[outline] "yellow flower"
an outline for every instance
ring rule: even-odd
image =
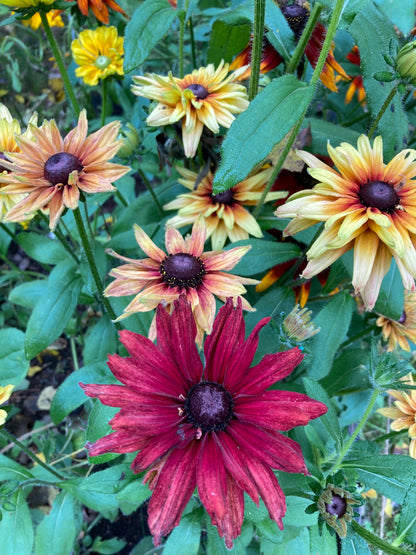
[[[51,27],[64,27],[64,23],[60,15],[61,10],[50,10],[46,15],[48,22]],[[32,17],[28,19],[22,20],[23,25],[31,28],[36,31],[41,25],[41,18],[39,13],[35,13]]]
[[[7,170],[3,163],[6,159],[5,152],[19,152],[20,149],[16,141],[16,136],[25,136],[29,139],[31,136],[30,129],[22,134],[19,122],[13,118],[11,114],[5,105],[0,104],[0,175]],[[0,221],[2,221],[4,214],[25,197],[25,195],[16,195],[0,194]],[[31,118],[29,123],[36,126],[37,118],[37,114],[34,114]],[[2,186],[0,177],[0,191]],[[22,221],[28,218],[22,218]]]
[[[80,67],[76,68],[75,72],[77,77],[81,77],[86,84],[92,86],[97,85],[99,79],[104,79],[113,74],[123,75],[124,37],[119,37],[116,27],[106,27],[102,26],[94,30],[85,30],[80,33],[78,38],[72,41],[71,47],[74,60]]]
[[[135,237],[141,249],[149,258],[137,260],[126,258],[109,249],[108,253],[128,263],[112,270],[109,275],[116,278],[105,290],[105,296],[117,296],[136,295],[118,319],[118,321],[136,312],[147,312],[156,308],[159,303],[163,303],[171,312],[174,303],[181,295],[185,295],[191,304],[197,327],[197,343],[202,344],[204,332],[211,333],[216,307],[214,295],[225,302],[226,297],[237,298],[246,292],[244,285],[257,284],[257,280],[241,277],[228,273],[241,259],[251,246],[238,247],[225,251],[204,252],[204,245],[206,237],[205,219],[201,216],[196,221],[192,230],[192,234],[184,239],[180,233],[172,227],[166,229],[166,253],[155,245],[147,235],[139,226],[135,225]],[[149,337],[153,340],[156,336],[155,318],[149,330]],[[242,297],[242,308],[248,310],[253,310],[249,303]]]
[[[3,387],[0,387],[0,405],[5,403],[10,397],[14,386],[9,384]],[[4,424],[6,420],[7,416],[7,411],[0,409],[0,426]]]
[[[380,315],[376,322],[377,326],[382,328],[383,339],[388,342],[388,351],[393,351],[398,344],[403,349],[410,352],[410,347],[407,338],[414,343],[416,343],[416,292],[406,292],[404,300],[404,310],[399,320],[397,321],[388,318],[382,315]]]
[[[29,8],[38,6],[43,5],[50,5],[56,0],[0,0],[0,4],[2,4],[12,8]]]
[[[218,133],[220,125],[226,128],[230,127],[235,118],[233,114],[242,113],[248,106],[247,92],[244,86],[234,82],[245,72],[246,66],[228,75],[229,65],[222,61],[216,70],[213,64],[195,70],[181,79],[171,76],[165,77],[154,74],[133,77],[134,84],[132,90],[134,94],[158,101],[158,104],[147,119],[147,123],[152,126],[164,126],[182,120],[182,137],[185,155],[192,158],[195,154],[202,134],[204,125],[214,133]]]
[[[49,209],[50,229],[54,229],[65,207],[72,209],[78,208],[80,192],[89,193],[104,192],[114,190],[112,183],[129,171],[128,167],[108,162],[117,152],[123,141],[116,140],[120,126],[119,122],[113,121],[87,137],[88,125],[85,109],[79,116],[78,124],[63,140],[54,120],[45,121],[40,129],[32,126],[33,140],[21,137],[17,141],[21,151],[7,155],[11,162],[4,160],[3,164],[11,173],[0,174],[0,182],[6,184],[0,192],[10,194],[28,194],[25,198],[16,204],[4,217],[4,221],[19,221],[39,209]]]
[[[416,268],[416,183],[413,179],[416,175],[416,150],[406,149],[397,154],[387,165],[383,163],[382,137],[376,137],[372,148],[368,138],[362,134],[358,140],[358,150],[345,142],[335,149],[328,145],[328,152],[338,170],[327,165],[308,152],[298,151],[298,155],[309,167],[309,174],[319,181],[312,189],[300,191],[289,198],[287,203],[277,209],[276,216],[283,218],[294,218],[285,229],[285,235],[292,235],[320,222],[325,222],[325,228],[307,253],[308,263],[302,275],[307,279],[319,273],[350,249],[354,249],[353,285],[357,294],[360,293],[367,308],[372,309],[377,299],[383,277],[388,272],[393,256],[400,271],[405,289],[413,290],[415,286]]]
[[[199,214],[203,214],[207,227],[207,238],[211,237],[211,243],[214,250],[222,249],[227,239],[233,242],[247,238],[251,235],[262,238],[262,232],[256,220],[243,206],[256,205],[261,196],[265,186],[273,172],[273,168],[269,167],[261,170],[236,185],[232,188],[216,195],[212,194],[213,173],[209,172],[195,188],[198,175],[190,170],[183,168],[177,168],[183,179],[177,180],[192,192],[180,195],[174,200],[164,206],[165,210],[179,209],[177,215],[167,221],[167,225],[171,225],[176,228],[191,224],[195,221]],[[287,192],[280,191],[267,194],[266,202],[287,196]]]
[[[409,389],[408,391],[390,390],[387,392],[396,400],[394,403],[395,407],[386,407],[378,410],[382,415],[393,420],[390,426],[391,430],[395,431],[408,430],[408,434],[411,439],[409,447],[409,454],[412,458],[416,458],[416,389]],[[412,386],[416,386],[411,373],[400,379]]]

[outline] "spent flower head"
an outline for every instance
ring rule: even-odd
[[[311,320],[312,312],[306,308],[300,309],[300,305],[296,305],[290,313],[286,317],[283,322],[283,328],[289,339],[293,339],[298,342],[305,341],[320,332],[320,328],[316,328],[314,323]]]

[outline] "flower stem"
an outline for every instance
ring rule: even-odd
[[[107,112],[108,96],[108,84],[107,79],[103,79],[102,82],[102,97],[101,118],[101,127],[104,127]]]
[[[345,0],[336,0],[330,23],[320,55],[309,85],[316,86],[318,81],[330,49],[334,35],[335,35],[342,11]],[[266,197],[278,175],[292,146],[295,141],[309,107],[308,105],[301,115],[293,130],[277,163],[274,171],[268,182],[258,203],[253,213],[253,217],[258,217],[260,213]]]
[[[376,402],[377,398],[379,394],[379,390],[377,387],[373,392],[365,412],[356,428],[353,433],[343,447],[338,457],[330,471],[330,474],[335,474],[341,465],[343,460],[351,446],[367,421],[371,413]]]
[[[384,553],[388,555],[411,555],[411,552],[401,548],[393,545],[382,539],[365,528],[363,527],[354,520],[352,520],[351,525],[354,531],[355,532],[369,543],[380,550]]]
[[[306,25],[304,30],[299,40],[295,50],[291,58],[288,63],[286,70],[286,73],[293,73],[297,67],[307,45],[315,27],[318,20],[321,12],[324,6],[318,2],[314,6]]]
[[[64,248],[67,251],[77,264],[79,264],[79,260],[74,252],[73,248],[71,246],[65,237],[62,231],[61,231],[57,226],[53,232],[53,233],[57,238]],[[47,217],[40,211],[39,212],[40,216],[43,220],[49,227],[49,221]]]
[[[190,16],[189,21],[189,29],[190,33],[191,47],[192,63],[194,68],[198,67],[197,66],[196,57],[195,40],[194,35],[194,30],[192,18]]]
[[[14,234],[6,225],[1,222],[0,223],[0,228],[6,233],[14,240],[15,239],[15,235]]]
[[[27,455],[35,462],[44,468],[60,480],[65,480],[65,477],[57,471],[51,467],[41,459],[29,448],[10,433],[6,429],[2,428],[0,431],[0,435],[7,439],[8,441],[13,443]]]
[[[180,19],[179,40],[179,74],[180,78],[183,78],[184,74],[184,42],[185,20],[185,15],[183,15]]]
[[[379,328],[376,324],[373,325],[368,327],[364,330],[358,333],[347,340],[339,346],[338,350],[342,349],[348,345],[351,344],[362,337],[364,337],[368,335]]]
[[[116,316],[107,298],[103,294],[103,286],[98,271],[91,246],[87,236],[81,213],[78,207],[73,211],[78,231],[88,262],[96,287],[97,293],[106,311],[112,320],[116,320]],[[113,322],[117,330],[121,330],[122,328],[118,322]]]
[[[79,116],[81,110],[77,100],[66,69],[63,60],[60,50],[51,30],[45,11],[40,10],[39,12],[44,30],[52,50],[53,55],[58,66],[63,81],[67,96],[77,117]]]
[[[393,99],[398,89],[398,85],[395,85],[389,94],[379,111],[372,124],[368,133],[368,138],[371,138],[375,131],[383,115]]]
[[[141,169],[138,169],[138,172],[145,185],[149,191],[158,209],[161,216],[164,217],[165,215],[163,208],[158,199],[152,187],[144,173]]]
[[[248,95],[250,102],[257,95],[260,72],[260,68],[263,46],[263,41],[265,17],[265,0],[255,0],[254,11],[253,41],[252,45],[251,62],[251,70]]]

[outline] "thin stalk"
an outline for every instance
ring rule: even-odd
[[[60,50],[51,30],[46,13],[41,10],[39,12],[44,30],[52,50],[53,55],[58,66],[64,85],[65,90],[68,98],[76,115],[79,116],[81,110],[66,69],[63,60]]]
[[[83,203],[84,209],[84,214],[90,236],[90,239],[93,240],[94,236],[91,226],[89,217],[88,210],[86,202]]]
[[[411,555],[411,552],[409,551],[393,545],[379,537],[360,525],[354,520],[352,520],[351,525],[354,531],[355,532],[364,539],[370,544],[379,549],[384,553],[388,555]]]
[[[373,409],[380,391],[377,387],[373,392],[365,412],[360,421],[358,425],[349,439],[343,447],[341,451],[330,472],[331,476],[335,474],[341,465],[343,460],[351,446],[367,421]]]
[[[95,283],[98,296],[106,311],[112,320],[115,320],[117,316],[114,312],[107,298],[103,294],[103,286],[98,271],[91,246],[88,240],[87,234],[79,208],[75,208],[73,212],[79,234],[88,262],[93,279]],[[117,330],[121,330],[122,328],[118,322],[113,322]]]
[[[5,429],[4,428],[0,430],[0,435],[7,439],[8,441],[13,443],[34,461],[55,476],[60,480],[65,480],[65,476],[64,476],[57,471],[51,467],[41,459],[29,448],[20,441]]]
[[[398,85],[395,85],[389,94],[379,111],[372,124],[368,133],[368,138],[371,138],[375,131],[383,115],[393,99],[398,89]]]
[[[102,96],[101,117],[101,127],[104,127],[106,118],[107,111],[108,97],[108,84],[107,79],[103,79],[102,82]]]
[[[263,42],[265,18],[265,0],[255,0],[254,11],[254,16],[253,37],[251,59],[251,70],[248,94],[250,102],[257,95],[260,73],[260,68],[263,46]]]
[[[15,235],[6,225],[1,222],[0,223],[0,228],[6,233],[14,240],[15,239]]]
[[[163,208],[158,199],[150,183],[144,173],[141,169],[138,169],[138,172],[143,181],[145,185],[149,191],[159,211],[161,216],[164,217],[165,215]]]
[[[66,251],[67,251],[77,264],[79,264],[79,260],[74,252],[74,250],[69,243],[62,232],[57,226],[53,232]],[[47,224],[49,227],[49,221],[47,217],[40,211],[39,212],[40,216]]]
[[[72,335],[70,338],[70,345],[71,353],[75,370],[79,370],[79,364],[78,357],[76,349],[75,339]]]
[[[316,3],[311,13],[304,30],[298,42],[295,50],[291,58],[287,64],[286,73],[293,73],[296,69],[303,54],[312,34],[318,20],[321,12],[323,8],[323,5],[319,3]]]
[[[189,20],[190,42],[191,40],[191,49],[192,63],[194,68],[197,68],[196,57],[195,40],[194,35],[194,31],[192,17],[190,17]]]
[[[40,433],[55,426],[56,425],[52,422],[49,423],[43,426],[30,431],[20,436],[19,439],[21,441],[30,437],[33,435]],[[11,443],[6,446],[0,450],[0,454],[3,454],[14,447]]]
[[[338,349],[340,350],[341,349],[361,338],[366,336],[378,329],[378,326],[375,324],[358,333],[341,344]]]
[[[345,0],[336,0],[335,6],[332,15],[325,39],[319,58],[309,85],[316,86],[325,63],[341,16],[344,3]],[[298,121],[295,125],[287,143],[277,163],[274,171],[268,182],[256,207],[252,214],[256,219],[260,213],[266,197],[269,192],[287,157],[300,129],[309,107],[308,105],[301,115]]]
[[[179,41],[179,77],[182,78],[184,77],[184,43],[185,21],[185,16],[181,17],[180,18]]]
[[[115,195],[116,193],[116,195],[124,206],[126,207],[128,206],[128,202],[127,201],[120,191],[117,188]]]

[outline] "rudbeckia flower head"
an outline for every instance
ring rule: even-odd
[[[367,136],[360,135],[356,149],[346,142],[335,148],[328,146],[328,152],[337,169],[329,166],[308,152],[298,150],[298,155],[309,167],[309,173],[319,182],[312,189],[300,191],[289,198],[287,203],[277,209],[276,216],[283,218],[293,218],[284,231],[284,235],[292,235],[319,222],[325,222],[324,230],[307,252],[308,263],[302,275],[306,278],[310,278],[329,266],[347,251],[354,249],[353,287],[360,294],[367,308],[372,309],[377,299],[383,277],[388,272],[393,256],[400,271],[405,289],[414,290],[416,273],[416,181],[416,150],[406,149],[397,154],[387,165],[383,161],[382,137],[376,137],[372,147]]]
[[[416,389],[410,389],[408,390],[389,390],[388,393],[395,399],[393,407],[386,407],[378,410],[382,415],[393,420],[389,428],[396,432],[408,429],[408,434],[411,440],[409,447],[409,454],[412,458],[416,458]],[[411,373],[400,379],[412,386],[416,386]]]
[[[73,40],[71,46],[72,53],[74,60],[80,67],[76,68],[75,73],[77,77],[81,77],[86,84],[92,86],[97,85],[99,80],[104,79],[113,74],[123,75],[123,57],[124,51],[123,47],[124,37],[119,37],[116,27],[107,27],[103,26],[93,30],[88,30],[81,31],[77,39]]]
[[[204,252],[204,245],[206,237],[206,225],[204,219],[201,215],[194,224],[191,235],[184,239],[178,231],[169,225],[166,231],[166,246],[167,254],[154,244],[144,231],[135,224],[135,237],[141,249],[147,254],[149,258],[137,260],[127,258],[109,250],[109,253],[128,263],[112,270],[109,275],[116,278],[105,290],[106,296],[115,296],[136,295],[117,320],[127,317],[133,313],[153,310],[160,302],[173,310],[173,303],[183,293],[190,302],[195,318],[198,332],[197,339],[199,344],[202,344],[203,332],[211,333],[215,312],[215,296],[225,302],[226,297],[239,297],[246,292],[244,285],[257,283],[257,280],[237,276],[228,273],[241,259],[251,246],[238,247],[225,251]],[[153,320],[148,336],[153,339],[156,333],[155,320]],[[247,310],[254,310],[246,300],[242,299],[243,307]]]
[[[244,73],[246,66],[228,75],[229,65],[222,61],[216,70],[213,63],[193,71],[182,79],[170,75],[165,77],[154,74],[133,77],[134,84],[132,90],[134,94],[157,101],[157,105],[147,119],[147,123],[152,126],[162,126],[175,123],[182,120],[182,138],[185,155],[192,158],[195,154],[202,134],[204,125],[214,133],[219,133],[219,125],[229,129],[235,118],[233,114],[238,114],[244,111],[249,104],[245,87],[235,81]]]
[[[148,523],[156,546],[179,522],[184,509],[197,487],[200,500],[229,548],[240,533],[244,514],[244,491],[258,504],[261,496],[273,521],[283,528],[282,518],[285,513],[285,498],[272,469],[307,474],[300,446],[279,432],[303,425],[325,413],[328,407],[300,393],[276,390],[267,391],[268,387],[289,375],[304,357],[298,348],[266,356],[255,366],[250,368],[257,347],[259,331],[268,323],[269,318],[262,319],[246,340],[240,300],[235,309],[230,298],[220,310],[214,324],[212,334],[205,339],[203,365],[195,345],[196,329],[190,305],[183,296],[177,300],[171,316],[160,304],[157,310],[157,346],[141,335],[123,330],[120,337],[131,358],[109,355],[109,368],[122,385],[80,385],[89,397],[98,397],[103,404],[122,408],[110,422],[113,432],[89,446],[91,456],[109,452],[124,453],[139,451],[132,463],[133,472],[147,471],[144,479],[153,492],[148,507]]]
[[[167,221],[167,225],[171,225],[176,228],[191,224],[195,221],[199,214],[203,214],[207,227],[207,238],[211,236],[211,243],[214,250],[222,249],[227,239],[233,242],[246,239],[251,235],[257,237],[262,237],[262,232],[256,220],[244,206],[256,205],[273,171],[273,167],[263,168],[232,188],[218,194],[213,195],[213,175],[210,171],[199,183],[195,189],[198,175],[190,170],[177,167],[178,171],[183,178],[177,180],[190,191],[180,196],[163,207],[167,210],[178,209],[178,214]],[[283,191],[268,193],[266,201],[287,197],[287,193]]]
[[[382,328],[383,339],[388,342],[388,350],[392,351],[399,345],[403,350],[410,351],[408,340],[416,344],[416,292],[406,292],[404,299],[404,309],[400,318],[396,321],[381,315],[377,318],[376,325]]]
[[[128,167],[108,162],[116,153],[123,141],[116,140],[120,126],[119,122],[113,121],[87,137],[88,125],[86,112],[82,111],[79,117],[78,125],[63,139],[54,120],[45,121],[41,127],[30,126],[32,140],[22,137],[17,139],[20,151],[6,155],[10,161],[4,160],[3,164],[9,173],[0,175],[0,181],[6,185],[1,189],[1,194],[25,194],[25,197],[6,213],[4,221],[20,221],[40,209],[49,209],[50,229],[54,229],[65,207],[72,209],[79,207],[80,191],[85,193],[106,192],[114,189],[112,183],[129,171]]]
[[[112,9],[120,13],[125,15],[124,10],[113,0],[77,0],[77,4],[80,11],[84,16],[88,17],[90,7],[96,19],[107,26],[109,22],[109,9]],[[65,0],[69,2],[74,0]]]
[[[59,10],[51,10],[47,12],[46,16],[50,26],[53,27],[64,27],[64,23],[60,15],[61,11]],[[35,13],[33,16],[28,19],[23,19],[22,22],[23,25],[32,29],[36,31],[42,25],[41,18],[39,13]]]
[[[279,66],[283,61],[282,57],[269,42],[265,33],[263,40],[263,44],[260,65],[260,73],[264,74]],[[235,70],[241,67],[246,66],[244,73],[240,75],[239,80],[244,80],[250,78],[251,72],[252,43],[253,39],[252,36],[248,44],[241,53],[237,55],[231,63],[229,69],[231,70]]]

